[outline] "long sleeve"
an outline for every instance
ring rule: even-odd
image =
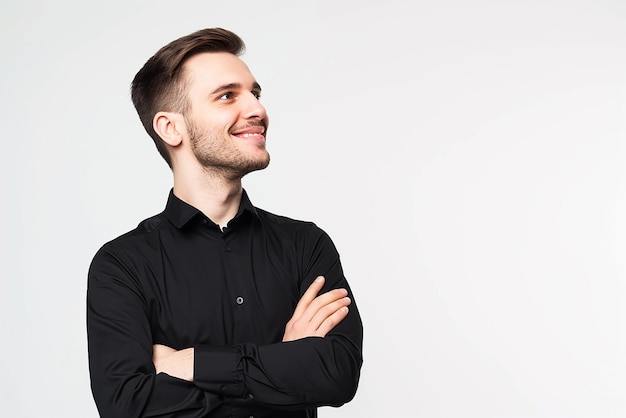
[[[87,320],[89,361],[93,395],[102,418],[151,417],[203,417],[221,405],[222,401],[218,395],[203,391],[191,383],[162,374],[156,375],[152,359],[153,340],[144,296],[138,280],[134,280],[130,271],[110,252],[102,249],[93,260],[89,273],[87,299]]]
[[[318,238],[314,240],[308,239],[300,244],[308,247],[301,250],[307,256],[303,263],[303,279],[300,283],[300,297],[318,275],[324,275],[327,281],[322,292],[342,287],[348,289],[352,302],[348,316],[324,338],[312,337],[290,342],[259,346],[252,344],[240,344],[227,349],[208,346],[196,346],[195,382],[199,387],[212,392],[220,392],[225,395],[239,397],[253,397],[256,402],[291,408],[325,406],[339,406],[351,400],[355,394],[358,384],[362,362],[362,324],[353,295],[344,276],[338,254],[330,238],[322,231],[313,226]],[[221,370],[219,374],[213,373],[217,369]]]

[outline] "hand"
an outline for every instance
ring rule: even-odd
[[[292,341],[303,338],[313,336],[323,337],[346,317],[348,313],[348,306],[351,302],[347,296],[348,292],[344,289],[335,289],[318,296],[319,291],[322,289],[325,280],[323,276],[319,276],[313,282],[301,298],[297,305],[292,317],[286,325],[283,342]]]
[[[165,345],[155,344],[153,347],[153,353],[152,360],[156,370],[156,373],[165,373],[173,377],[189,381],[193,381],[194,355],[194,348],[189,348],[178,351]]]

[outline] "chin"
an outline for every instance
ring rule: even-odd
[[[270,159],[268,154],[267,158],[257,160],[253,162],[250,163],[248,167],[248,172],[257,171],[265,169],[269,165]]]

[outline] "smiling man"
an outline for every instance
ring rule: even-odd
[[[316,417],[319,405],[339,406],[351,400],[356,392],[362,361],[362,324],[336,250],[328,235],[312,223],[275,215],[253,206],[242,186],[242,177],[269,164],[266,142],[269,118],[260,101],[261,87],[239,55],[245,47],[240,37],[229,31],[218,28],[201,30],[169,43],[148,60],[132,82],[132,98],[142,123],[173,172],[174,183],[163,212],[141,222],[137,228],[104,245],[94,257],[88,274],[87,317],[91,386],[98,410],[103,417]]]

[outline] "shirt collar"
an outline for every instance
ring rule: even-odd
[[[180,229],[190,222],[190,221],[199,217],[203,218],[207,218],[201,211],[174,195],[173,190],[171,188],[164,213],[171,223],[176,227]],[[252,204],[244,188],[239,208],[239,209],[233,220],[238,218],[246,212],[248,212],[254,217],[258,218],[259,216],[257,210]]]

